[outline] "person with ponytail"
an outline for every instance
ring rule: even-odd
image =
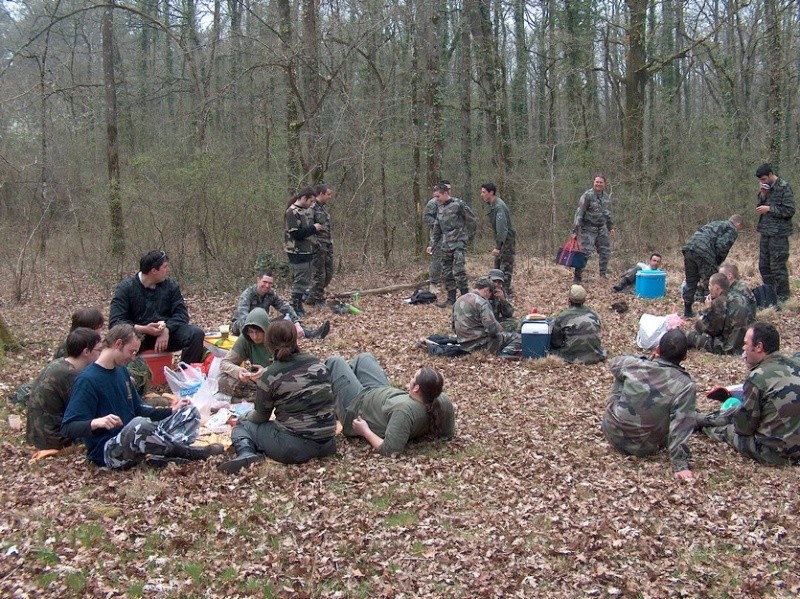
[[[217,467],[221,472],[233,474],[250,464],[269,458],[285,464],[297,464],[336,453],[335,433],[336,421],[330,374],[325,365],[312,354],[300,352],[297,343],[297,330],[291,321],[279,320],[269,324],[266,331],[266,345],[275,359],[265,370],[257,382],[255,406],[233,429],[231,437],[237,456]],[[275,420],[270,420],[274,412]]]
[[[405,389],[392,387],[386,374],[372,354],[362,352],[349,365],[341,356],[333,356],[325,362],[331,374],[332,387],[336,400],[336,413],[346,436],[363,436],[376,452],[385,457],[402,452],[409,440],[428,436],[448,440],[455,435],[455,412],[452,402],[442,391],[444,382],[441,373],[427,365],[417,370]]]

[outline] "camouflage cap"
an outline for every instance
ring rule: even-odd
[[[494,286],[492,282],[487,278],[483,277],[475,280],[475,289],[485,289],[487,288],[492,289]]]
[[[578,285],[572,285],[569,292],[569,301],[570,301],[576,304],[583,304],[586,298],[586,290],[582,286]]]
[[[500,281],[504,281],[504,275],[502,270],[498,269],[491,269],[488,273],[488,278],[493,281],[499,280]]]

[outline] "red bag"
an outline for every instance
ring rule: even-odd
[[[587,261],[587,255],[581,250],[580,243],[577,238],[570,235],[563,247],[557,251],[556,260],[557,264],[572,268],[584,268]]]

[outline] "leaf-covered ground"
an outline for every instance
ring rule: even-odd
[[[646,460],[620,456],[603,439],[599,426],[611,380],[607,365],[570,366],[557,359],[512,362],[481,354],[460,359],[430,358],[414,344],[421,335],[449,331],[449,313],[434,306],[407,306],[398,294],[362,298],[362,317],[328,315],[334,326],[327,340],[306,342],[321,358],[338,352],[349,359],[362,350],[375,353],[397,383],[403,385],[423,361],[432,363],[445,374],[446,388],[458,406],[458,436],[450,444],[416,443],[396,459],[380,459],[361,440],[339,439],[339,456],[294,467],[264,462],[233,478],[215,471],[222,457],[163,471],[108,472],[89,465],[82,454],[49,458],[31,465],[23,434],[0,424],[0,597],[496,597],[789,597],[798,595],[798,469],[763,468],[698,434],[691,441],[694,483],[674,481],[666,453]],[[45,289],[23,307],[6,300],[2,313],[27,348],[6,355],[0,366],[3,395],[38,372],[66,333],[69,314],[77,305],[107,305],[114,283],[62,280],[52,272]],[[680,263],[677,255],[668,257],[668,298],[652,302],[624,296],[631,310],[621,315],[610,310],[612,281],[600,281],[593,260],[585,277],[590,303],[602,315],[608,354],[639,353],[634,342],[640,314],[679,312]],[[572,273],[533,257],[519,258],[515,283],[518,314],[533,306],[551,315],[564,307]],[[691,353],[686,365],[698,383],[700,411],[714,408],[703,392],[717,384],[740,382],[746,369],[741,359]],[[227,320],[238,292],[210,294],[187,288],[186,297],[194,322],[210,329]],[[338,276],[333,292],[412,281],[425,267]],[[761,315],[779,325],[787,352],[799,350],[797,309]],[[735,248],[734,256],[751,286],[759,283],[751,248]],[[488,269],[489,259],[473,256],[467,265],[473,274]],[[0,415],[15,414],[14,407],[2,401]],[[305,319],[316,326],[323,318],[316,312]]]

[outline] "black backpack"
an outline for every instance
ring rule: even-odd
[[[409,299],[409,303],[412,305],[434,303],[438,297],[435,294],[427,290],[420,289],[415,291]]]

